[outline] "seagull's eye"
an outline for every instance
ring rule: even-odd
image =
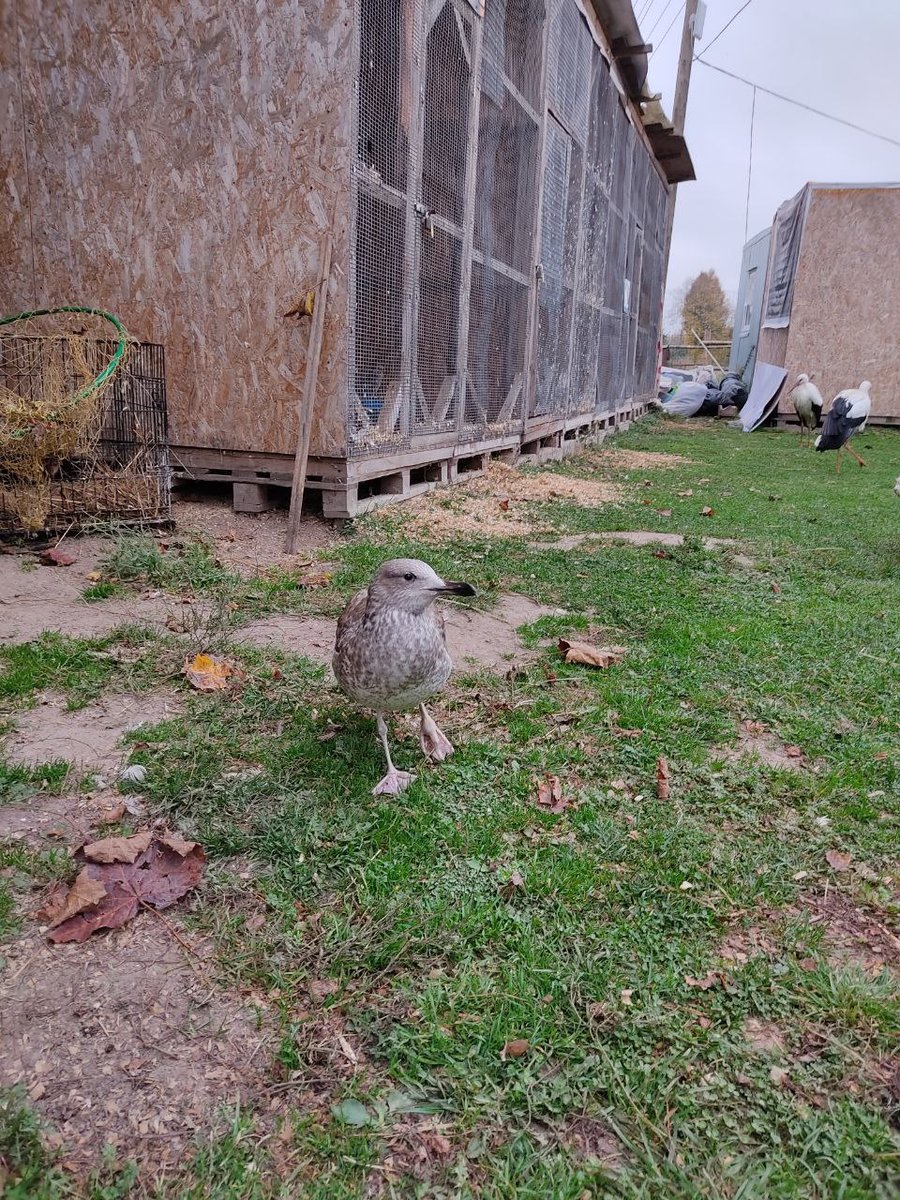
[[[409,582],[414,580],[415,576],[413,572],[409,572],[404,575],[404,579]]]

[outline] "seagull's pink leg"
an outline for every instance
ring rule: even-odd
[[[387,725],[382,714],[377,713],[377,729],[388,767],[387,773],[373,789],[372,795],[396,795],[402,792],[417,777],[413,774],[398,770],[393,764],[389,749]]]
[[[439,762],[452,755],[455,749],[436,724],[423,703],[420,707],[421,716],[420,735],[420,743],[423,753],[428,757]]]

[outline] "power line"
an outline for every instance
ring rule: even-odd
[[[749,142],[748,174],[745,216],[745,228],[744,243],[746,244],[748,236],[753,157],[753,145],[757,88],[753,86]]]
[[[647,33],[647,38],[651,37],[654,31],[659,25],[671,6],[674,0],[667,0],[667,2],[657,18],[654,24]]]
[[[777,92],[709,62],[697,55],[696,61],[709,68],[721,74],[738,81],[754,89],[819,116],[894,146],[900,148],[900,140],[895,139],[816,108],[803,102]]]
[[[707,52],[714,45],[741,14],[752,2],[752,0],[745,0],[745,1],[707,46],[705,46],[703,52]],[[699,58],[699,55],[694,55],[695,59]]]
[[[652,58],[656,51],[660,49],[669,34],[684,10],[686,2],[682,2],[672,21],[648,57]]]
[[[642,7],[640,12],[636,14],[638,22],[642,21],[657,0],[648,0]]]

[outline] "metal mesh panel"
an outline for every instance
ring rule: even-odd
[[[404,236],[405,214],[401,205],[375,197],[361,184],[357,198],[356,227],[353,392],[350,414],[350,444],[353,451],[374,450],[402,442],[409,391],[404,374],[404,299],[405,283]]]
[[[438,227],[432,236],[423,236],[419,268],[419,282],[417,316],[416,398],[413,433],[454,427],[458,410],[459,392],[457,367],[460,285],[462,250],[460,239]]]
[[[541,30],[544,12],[544,0],[488,0],[485,7],[484,22],[484,53],[494,64],[501,65],[509,80],[532,108],[538,109],[540,101],[541,64]]]
[[[525,276],[530,270],[534,226],[538,128],[534,121],[504,84],[497,89],[496,66],[486,60],[480,104],[475,229],[475,247],[487,257],[505,263]]]
[[[467,400],[465,418],[469,425],[483,425],[494,432],[501,432],[518,422],[521,414],[523,375],[528,309],[528,290],[526,286],[477,261],[473,263],[470,299]]]
[[[416,6],[401,0],[357,0],[360,55],[358,88],[357,154],[359,161],[389,186],[404,192],[407,185],[413,102],[411,80],[411,67],[415,46]]]
[[[462,226],[467,153],[467,134],[470,99],[471,19],[448,2],[443,7],[428,34],[426,46],[426,70],[424,94],[424,126],[421,199],[428,210],[439,214],[458,226]]]
[[[582,146],[587,145],[590,103],[592,57],[595,49],[590,33],[576,5],[569,0],[558,4],[550,24],[548,43],[548,100],[556,115]]]

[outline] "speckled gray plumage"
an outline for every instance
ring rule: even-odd
[[[400,711],[417,707],[445,685],[452,671],[452,661],[447,650],[442,617],[431,607],[420,613],[412,613],[388,604],[378,604],[366,588],[354,596],[338,622],[333,668],[340,687],[354,701],[375,711]]]

